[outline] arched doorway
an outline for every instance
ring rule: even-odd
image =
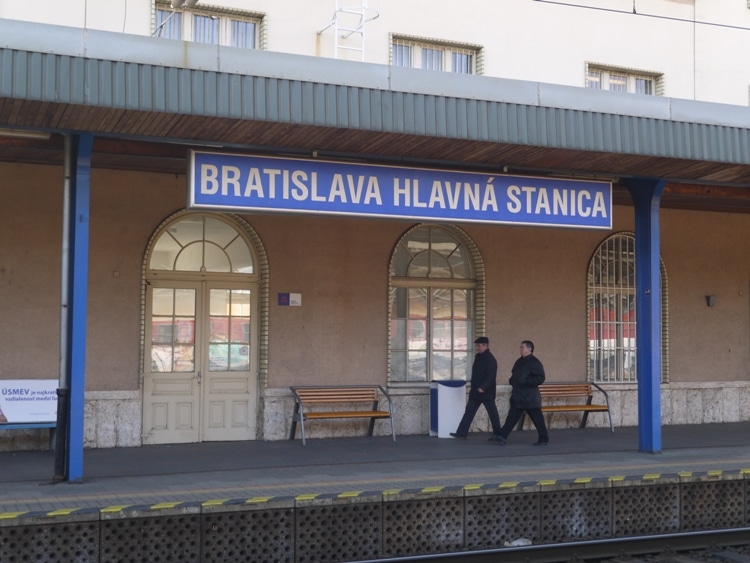
[[[152,238],[144,262],[143,395],[143,443],[147,444],[256,439],[257,434],[260,370],[264,362],[267,328],[261,325],[260,307],[267,305],[267,296],[263,299],[260,262],[266,261],[260,242],[247,224],[235,217],[203,213],[182,212],[164,222]]]

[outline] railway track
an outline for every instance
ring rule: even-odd
[[[479,563],[676,563],[699,563],[710,562],[733,563],[750,563],[750,528],[719,530],[644,536],[606,540],[599,540],[503,548],[479,551],[436,554],[362,561],[357,563],[382,563],[431,562],[460,563],[464,562]]]

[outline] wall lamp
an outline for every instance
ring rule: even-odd
[[[705,297],[707,306],[710,307],[714,307],[716,303],[716,295],[706,295]]]
[[[0,128],[0,137],[5,137],[21,139],[49,140],[51,136],[50,132],[38,131]]]

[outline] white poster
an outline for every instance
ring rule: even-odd
[[[57,396],[58,380],[0,380],[0,423],[53,422],[57,421]]]

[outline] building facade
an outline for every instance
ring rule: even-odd
[[[657,376],[659,424],[727,422],[750,419],[750,163],[745,136],[750,134],[749,77],[739,55],[750,37],[747,6],[723,1],[552,2],[528,1],[448,3],[379,1],[346,6],[328,2],[183,2],[177,6],[147,1],[48,3],[33,10],[1,0],[0,208],[0,380],[57,379],[68,328],[59,320],[66,305],[66,182],[71,175],[69,139],[91,139],[86,301],[84,434],[86,448],[219,440],[286,439],[291,422],[293,384],[385,384],[396,401],[397,433],[428,433],[430,383],[467,377],[473,357],[473,337],[486,334],[499,361],[499,408],[507,405],[507,379],[521,339],[533,339],[551,381],[596,381],[609,391],[616,426],[642,424],[637,357],[650,355],[649,376]],[[612,184],[612,204],[607,228],[455,219],[451,216],[373,216],[294,209],[214,209],[186,206],[193,151],[501,176],[535,185],[538,179]],[[657,320],[645,327],[635,313],[643,285],[636,275],[636,235],[645,217],[629,196],[640,177],[665,183],[657,216]],[[350,435],[362,427],[339,421],[309,425],[311,437]],[[0,446],[9,450],[47,439],[30,431],[2,433]],[[366,197],[368,186],[349,179],[341,189],[351,199]],[[533,199],[531,187],[514,201],[542,210],[555,204]],[[638,331],[655,333],[646,355],[636,342]],[[577,415],[555,415],[551,427],[577,424]],[[473,430],[489,430],[487,420],[478,415]],[[443,193],[445,209],[457,192]],[[590,425],[608,424],[592,415]]]

